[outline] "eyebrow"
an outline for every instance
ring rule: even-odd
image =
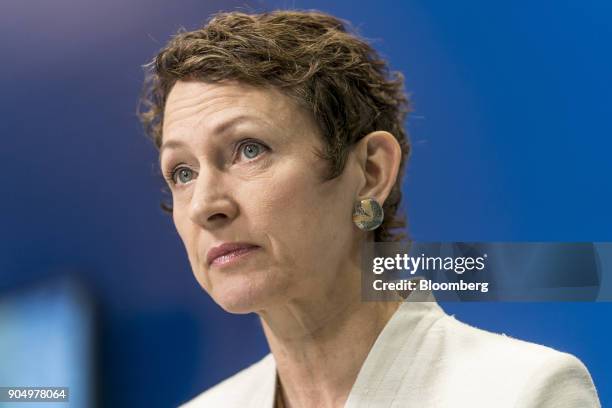
[[[259,118],[255,116],[249,115],[240,115],[233,118],[223,122],[218,125],[213,129],[212,134],[218,135],[224,133],[241,123],[246,122],[251,122],[253,121],[265,124],[268,124],[268,122]],[[170,141],[163,143],[160,148],[159,155],[160,160],[164,150],[169,149],[173,149],[185,146],[185,143],[180,141],[170,140]]]

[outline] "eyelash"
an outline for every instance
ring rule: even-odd
[[[236,161],[236,155],[240,154],[243,147],[253,144],[257,145],[262,148],[262,152],[254,158],[246,161],[252,162],[257,160],[261,157],[263,153],[269,151],[269,147],[263,143],[259,141],[252,139],[245,139],[237,143],[234,152],[233,156],[232,163]],[[184,165],[184,163],[181,163],[168,172],[164,172],[164,179],[169,183],[173,185],[180,185],[176,181],[177,173],[183,169],[187,169],[191,171],[195,171],[190,168]]]

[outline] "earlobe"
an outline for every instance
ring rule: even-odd
[[[384,213],[383,209],[376,199],[372,198],[366,198],[357,201],[354,206],[353,215],[353,221],[358,228],[364,231],[372,231],[382,225],[384,218]]]
[[[367,135],[359,142],[358,151],[358,159],[364,173],[366,182],[359,192],[359,198],[373,198],[382,205],[387,198],[396,181],[398,174],[401,161],[401,148],[396,138],[390,133],[386,131],[376,131]]]

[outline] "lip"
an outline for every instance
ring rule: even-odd
[[[235,242],[237,243],[225,243],[211,248],[206,255],[206,259],[209,266],[214,265],[224,265],[230,263],[239,258],[261,247],[256,245],[247,243]]]

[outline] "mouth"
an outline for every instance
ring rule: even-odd
[[[259,246],[246,243],[224,243],[209,250],[206,257],[209,266],[224,266],[235,263],[237,261],[247,256],[260,248]]]

